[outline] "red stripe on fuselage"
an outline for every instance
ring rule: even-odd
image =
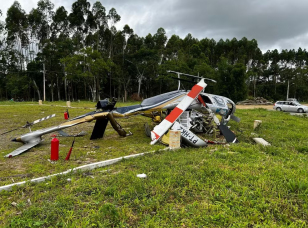
[[[174,123],[175,120],[182,114],[183,110],[182,110],[177,107],[175,107],[171,112],[165,119],[172,123]]]
[[[188,96],[194,99],[196,98],[199,93],[203,90],[203,87],[196,84],[197,85],[193,86],[191,90],[187,95]]]

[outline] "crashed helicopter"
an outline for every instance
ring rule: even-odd
[[[174,73],[178,75],[177,81],[179,81],[178,90],[162,94],[149,98],[143,100],[141,104],[137,105],[115,108],[116,100],[109,101],[108,99],[98,101],[95,111],[81,115],[59,125],[34,131],[12,139],[12,141],[25,143],[23,145],[4,157],[12,157],[20,154],[39,144],[42,140],[42,135],[57,132],[64,136],[69,135],[61,130],[67,128],[80,124],[96,120],[90,139],[91,140],[103,137],[108,121],[119,135],[125,137],[133,134],[131,132],[127,133],[115,119],[118,118],[129,117],[135,115],[141,115],[152,118],[154,122],[160,123],[152,130],[146,125],[146,134],[152,138],[151,144],[155,143],[161,139],[169,129],[180,130],[183,143],[195,147],[207,146],[208,143],[215,144],[216,142],[200,138],[195,134],[200,133],[208,133],[215,130],[212,123],[216,125],[228,143],[234,143],[238,142],[235,134],[225,125],[232,119],[238,122],[239,118],[234,115],[236,108],[234,102],[228,98],[222,96],[204,93],[204,90],[207,85],[203,80],[208,80],[215,82],[214,80],[173,71],[168,71],[168,73]],[[190,91],[180,90],[181,75],[183,75],[198,79],[198,83],[194,85]],[[221,115],[221,121],[217,118],[216,114]]]

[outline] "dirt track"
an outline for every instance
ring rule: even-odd
[[[269,109],[273,109],[273,106],[275,105],[236,105],[236,108],[239,109],[251,109],[260,108]]]

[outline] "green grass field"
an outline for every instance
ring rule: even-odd
[[[308,219],[308,139],[308,118],[262,109],[252,110],[237,110],[236,115],[242,119],[240,123],[230,122],[231,129],[238,137],[240,144],[211,146],[196,149],[188,148],[171,151],[158,151],[166,147],[160,144],[151,147],[149,138],[144,135],[143,123],[152,121],[140,116],[118,120],[122,127],[132,132],[133,136],[122,138],[109,126],[103,139],[91,141],[89,139],[94,123],[87,123],[68,129],[67,132],[77,133],[83,130],[87,132],[86,136],[77,138],[70,161],[63,161],[74,138],[60,137],[60,160],[53,164],[48,161],[50,157],[50,135],[44,136],[44,141],[39,145],[19,156],[9,159],[2,157],[22,145],[9,140],[29,130],[21,129],[3,136],[0,140],[0,182],[1,186],[63,171],[77,166],[127,155],[156,150],[156,152],[145,156],[123,161],[114,165],[89,171],[60,176],[38,184],[27,184],[9,191],[0,191],[0,226],[9,227],[182,227],[306,227]],[[65,102],[56,102],[41,106],[34,103],[0,102],[0,133],[24,125],[26,121],[31,121],[55,113],[56,117],[33,127],[33,130],[62,123],[65,109]],[[72,102],[69,112],[72,117],[91,111],[95,104],[88,102]],[[252,137],[261,137],[272,144],[268,148],[253,143]],[[255,119],[262,120],[262,125],[257,130],[253,130],[253,123]],[[140,179],[135,176],[141,173],[147,174],[147,179]],[[118,106],[128,105],[123,103]]]

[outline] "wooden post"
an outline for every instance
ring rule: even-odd
[[[169,148],[172,149],[176,149],[180,148],[180,144],[181,132],[180,130],[170,130],[169,133],[170,134],[169,137]]]
[[[254,123],[253,129],[255,130],[257,128],[261,125],[262,121],[260,120],[255,120]]]

